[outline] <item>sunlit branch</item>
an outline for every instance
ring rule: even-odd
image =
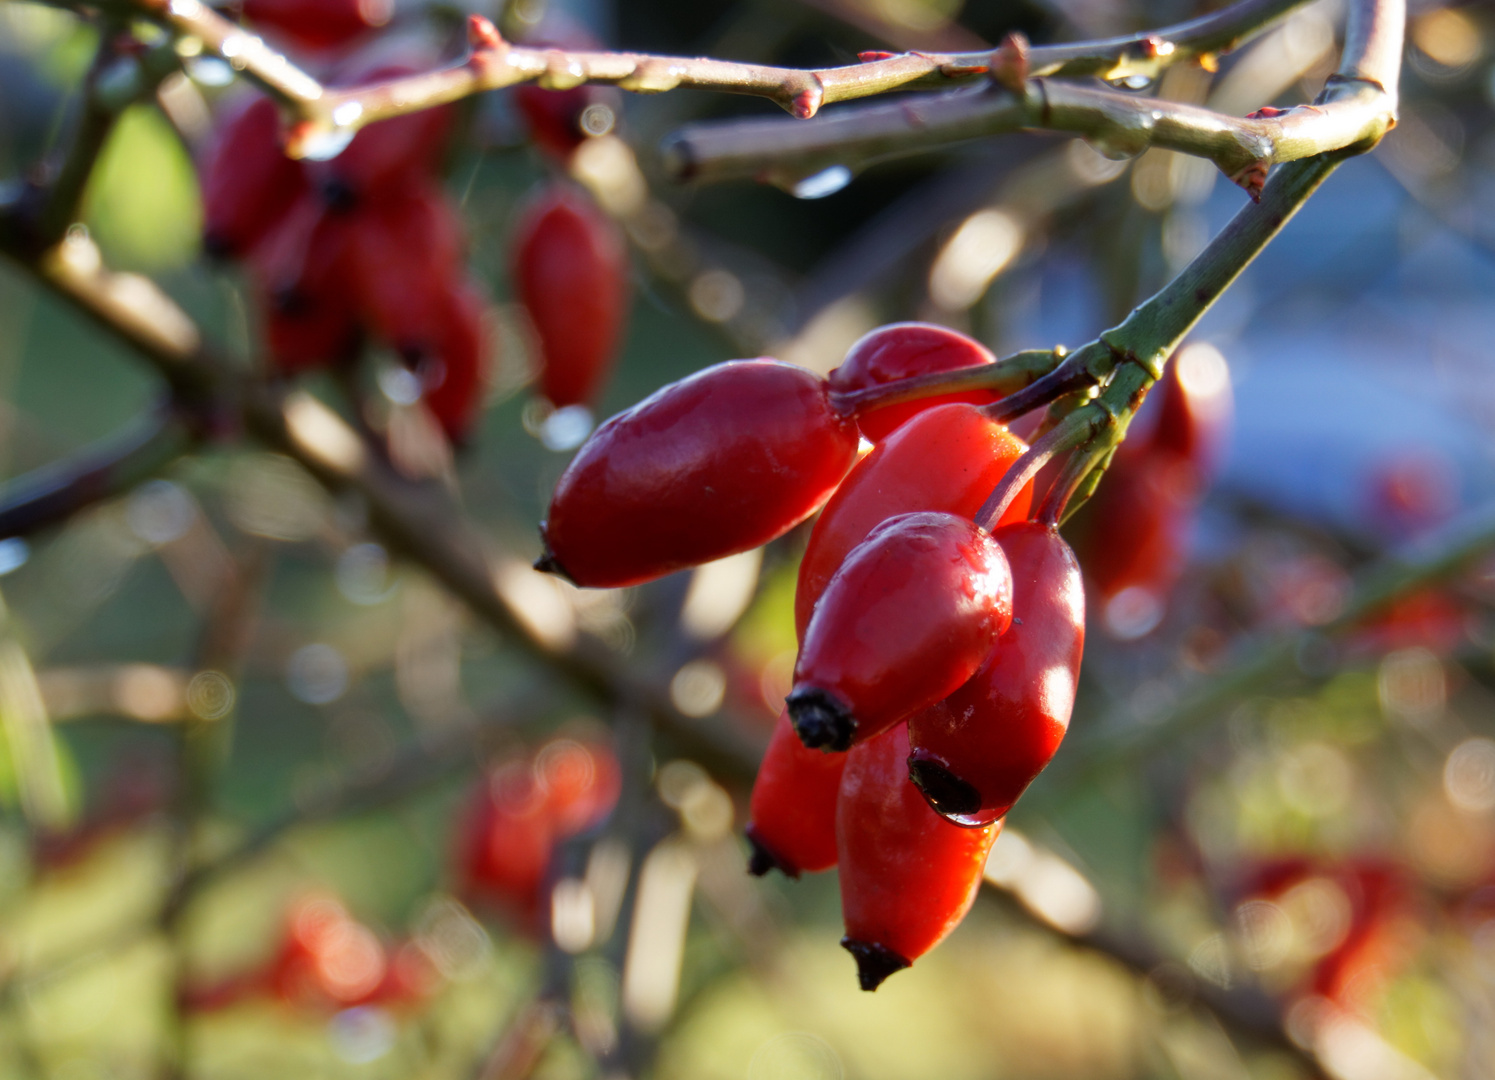
[[[589,82],[611,84],[632,92],[651,93],[688,88],[766,97],[802,119],[814,116],[823,105],[899,90],[939,88],[987,76],[991,53],[939,54],[935,53],[869,54],[867,62],[835,68],[793,69],[704,58],[526,48],[504,41],[489,21],[477,16],[470,21],[471,52],[463,61],[441,69],[383,83],[337,89],[324,86],[256,37],[197,0],[133,0],[129,8],[155,19],[179,34],[194,38],[291,107],[298,121],[292,131],[287,150],[294,156],[331,153],[342,137],[369,123],[527,81],[558,90]],[[1225,51],[1305,0],[1244,0],[1222,12],[1152,32],[1091,42],[1038,47],[1028,51],[1030,70],[1037,75],[1152,76],[1167,64]]]
[[[1204,158],[1254,195],[1259,193],[1269,166],[1340,149],[1372,146],[1394,123],[1395,98],[1378,83],[1342,75],[1324,101],[1274,114],[1237,119],[1202,107],[1049,79],[1031,79],[1020,94],[998,85],[839,110],[806,125],[772,119],[689,124],[667,140],[662,150],[665,166],[677,179],[703,181],[750,177],[786,185],[836,165],[859,169],[888,158],[977,138],[1021,130],[1047,130],[1081,136],[1107,155],[1125,159],[1154,146]]]

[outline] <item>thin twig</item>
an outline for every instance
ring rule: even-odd
[[[27,536],[64,521],[82,509],[120,495],[160,472],[199,445],[197,432],[177,407],[166,403],[137,419],[126,429],[81,451],[74,457],[49,464],[0,486],[0,539]]]
[[[811,70],[782,68],[703,58],[525,48],[506,43],[488,20],[475,16],[470,24],[471,53],[460,64],[389,82],[338,89],[325,87],[253,35],[197,0],[131,0],[128,6],[180,34],[195,38],[293,109],[299,121],[287,146],[292,156],[320,153],[319,147],[369,123],[527,81],[561,90],[588,82],[605,83],[647,94],[688,87],[766,97],[801,118],[811,117],[825,104],[900,90],[941,87],[986,76],[991,53],[883,53],[858,65]],[[1305,0],[1244,0],[1222,12],[1155,31],[1096,42],[1038,47],[1028,51],[1029,69],[1036,75],[1154,76],[1166,64],[1228,50]]]
[[[216,418],[225,417],[263,444],[293,458],[330,491],[357,494],[368,506],[372,527],[392,549],[424,567],[509,642],[579,688],[609,703],[625,696],[641,704],[682,751],[711,768],[727,761],[754,768],[763,750],[759,741],[731,722],[705,723],[678,712],[663,687],[636,672],[599,643],[580,636],[568,644],[542,638],[501,592],[487,546],[445,487],[406,480],[369,448],[343,419],[305,393],[284,394],[223,361],[202,345],[195,324],[146,279],[112,273],[99,265],[96,249],[89,258],[63,253],[30,259],[0,209],[0,252],[10,256],[109,332],[134,347],[186,400],[203,402]]]
[[[706,182],[750,176],[785,185],[839,164],[857,170],[890,158],[981,137],[1023,130],[1049,130],[1082,136],[1111,157],[1132,157],[1153,146],[1205,158],[1255,197],[1270,166],[1352,146],[1371,147],[1394,122],[1395,98],[1378,83],[1342,75],[1329,100],[1268,116],[1230,117],[1202,107],[1048,79],[1032,78],[1020,94],[995,84],[909,100],[842,109],[806,125],[772,119],[701,122],[680,129],[662,145],[664,167],[678,179]]]

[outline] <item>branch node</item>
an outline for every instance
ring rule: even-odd
[[[1271,162],[1266,159],[1257,159],[1229,173],[1228,178],[1243,189],[1249,195],[1253,202],[1260,203]]]
[[[495,52],[508,50],[509,45],[491,20],[479,14],[469,14],[467,22],[467,35],[469,44],[474,50]]]
[[[1029,44],[1022,32],[1012,31],[991,54],[989,65],[989,74],[993,81],[1017,94],[1022,94],[1029,75]]]

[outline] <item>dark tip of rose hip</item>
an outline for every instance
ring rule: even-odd
[[[325,206],[334,213],[347,213],[354,209],[358,202],[357,193],[350,185],[338,178],[329,178],[320,185],[320,192]]]
[[[798,869],[778,856],[759,839],[753,824],[749,823],[745,829],[745,835],[752,849],[748,864],[748,872],[754,876],[761,877],[767,874],[770,870],[777,869],[788,877],[797,879],[799,875]]]
[[[848,950],[856,960],[860,986],[863,991],[875,991],[890,975],[911,966],[911,961],[881,944],[861,942],[846,935],[841,942],[842,947]]]
[[[831,694],[817,687],[809,686],[795,688],[786,700],[792,724],[802,743],[808,748],[844,751],[850,748],[856,727],[855,720],[847,708]]]
[[[542,554],[532,565],[535,570],[545,573],[549,573],[560,577],[573,584],[577,584],[558,560],[545,541],[545,525],[542,521],[540,529],[543,547]]]
[[[947,768],[933,760],[920,757],[917,751],[908,760],[909,778],[919,789],[931,807],[942,816],[948,818],[968,817],[977,813],[982,807],[981,795],[975,787],[952,774]]]

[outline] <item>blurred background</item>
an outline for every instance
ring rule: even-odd
[[[466,271],[483,296],[489,375],[482,417],[456,456],[413,426],[398,358],[375,349],[361,399],[324,372],[301,384],[378,440],[415,430],[411,469],[450,483],[500,559],[499,588],[540,641],[601,648],[668,694],[683,724],[663,727],[541,664],[379,539],[359,498],[331,495],[294,462],[223,432],[133,487],[43,530],[0,541],[0,1077],[625,1077],[774,1080],[1077,1077],[1495,1077],[1495,582],[1491,422],[1495,419],[1495,15],[1483,4],[1412,3],[1400,123],[1374,153],[1347,162],[1209,314],[1173,367],[1206,416],[1207,438],[1180,490],[1106,499],[1123,461],[1067,529],[1091,572],[1087,652],[1069,743],[1009,817],[974,910],[949,941],[872,995],[859,992],[841,937],[835,876],[749,878],[741,832],[754,766],[790,681],[795,573],[808,525],[756,552],[633,590],[578,591],[528,570],[553,484],[592,424],[688,373],[728,358],[769,354],[826,372],[874,325],[919,318],[967,331],[996,352],[1085,343],[1166,282],[1247,200],[1208,164],[1162,150],[1114,161],[1080,141],[1018,133],[774,184],[674,184],[659,143],[686,122],[775,115],[767,102],[684,91],[649,97],[586,89],[554,118],[512,90],[462,102],[438,171],[466,238]],[[732,3],[517,0],[484,11],[515,39],[815,67],[849,63],[863,49],[975,51],[1018,29],[1040,44],[1128,32],[1196,15],[1183,0],[744,0]],[[69,241],[95,245],[109,266],[150,276],[245,372],[265,370],[264,300],[242,264],[205,257],[199,164],[246,88],[229,64],[179,48],[181,64],[112,128]],[[161,399],[159,378],[10,261],[0,265],[0,470],[20,478],[142,423]],[[561,183],[578,183],[630,245],[627,332],[593,405],[554,409],[531,388],[537,336],[513,282],[514,236],[529,200]],[[0,2],[0,180],[24,182],[66,148],[99,39],[98,20],[45,4]],[[1317,0],[1235,53],[1127,88],[1235,113],[1310,100],[1336,65],[1343,4]],[[412,58],[418,67],[463,55],[463,8],[399,0],[346,42],[319,48],[255,23],[310,71],[334,76],[361,56]],[[1101,572],[1107,535],[1130,529],[1153,537],[1149,564]]]

